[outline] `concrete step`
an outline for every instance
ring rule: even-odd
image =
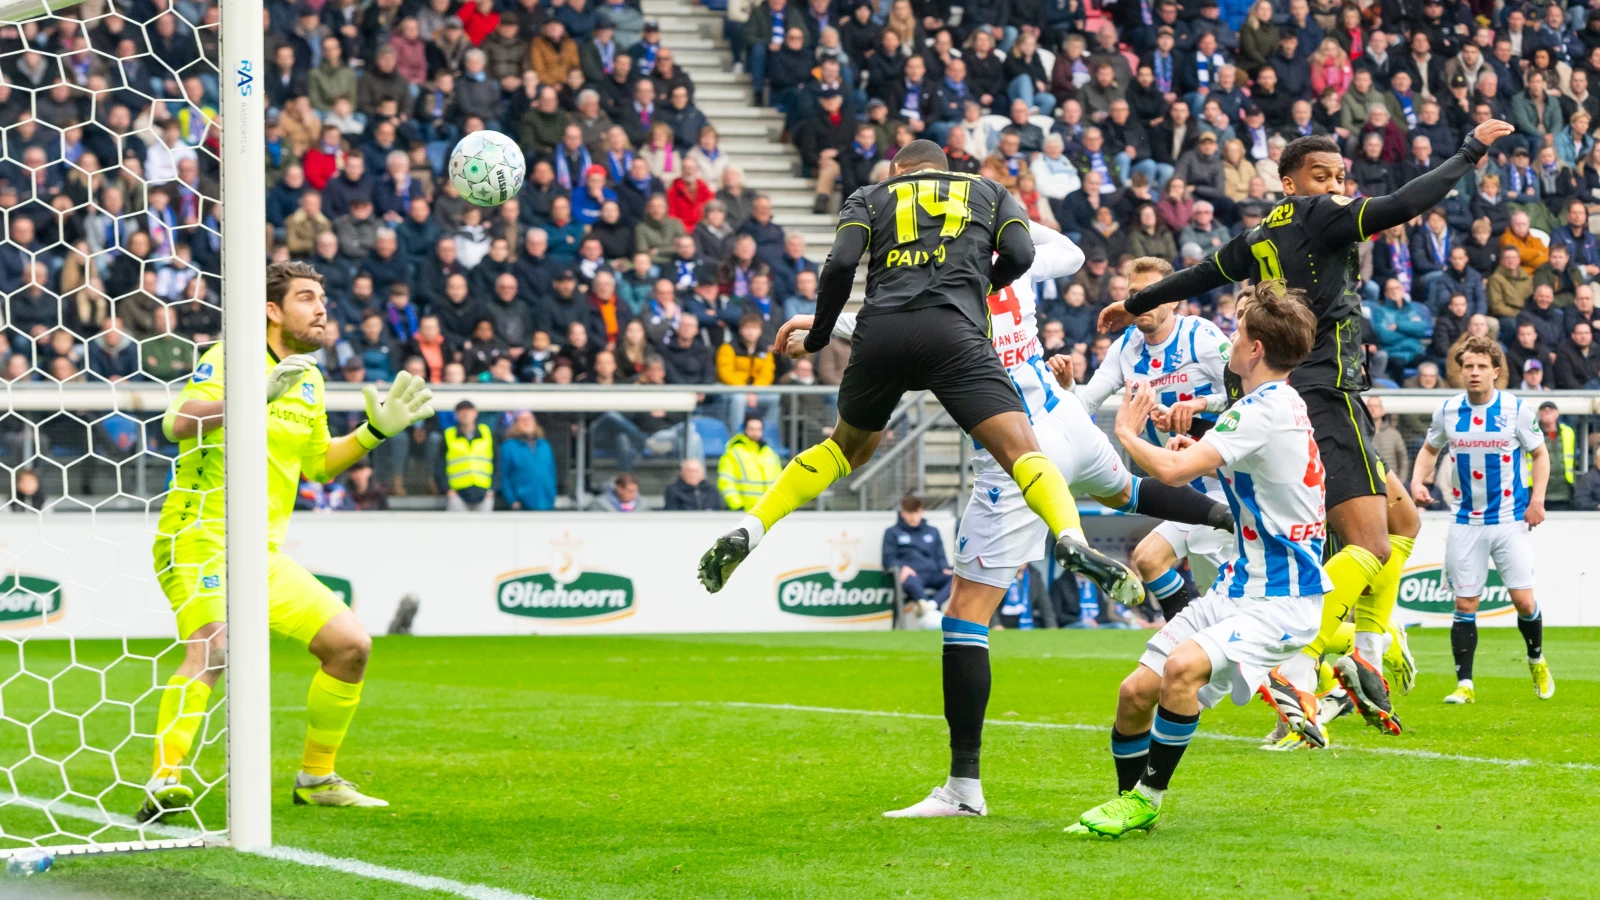
[[[719,142],[721,149],[737,157],[756,155],[782,156],[798,162],[798,151],[791,144],[780,144],[769,140],[747,137],[731,137],[723,136]]]
[[[720,135],[727,137],[738,136],[758,138],[763,140],[774,141],[780,134],[782,130],[781,122],[770,122],[763,120],[745,120],[735,117],[716,117],[708,116],[708,120],[716,127]]]
[[[726,117],[735,118],[741,121],[758,121],[772,123],[781,126],[784,121],[784,114],[772,108],[752,105],[747,98],[732,99],[702,98],[697,96],[695,105],[709,118]]]
[[[761,172],[748,174],[745,180],[746,185],[752,189],[760,192],[789,190],[790,191],[810,191],[814,186],[814,181],[806,179],[793,175],[775,175]]]
[[[700,66],[690,67],[680,62],[690,74],[696,85],[697,90],[706,85],[741,85],[748,93],[749,89],[749,77],[742,73],[736,73],[726,66],[711,68]]]
[[[724,49],[721,41],[712,37],[695,34],[677,34],[668,39],[664,38],[664,42],[673,52],[675,57],[681,53],[714,51]]]
[[[731,70],[732,57],[730,53],[724,50],[690,49],[678,54],[675,49],[675,60],[686,69],[697,80],[702,70]]]
[[[696,79],[695,94],[696,103],[703,109],[705,105],[713,103],[723,103],[732,106],[741,106],[757,109],[749,106],[752,94],[746,85],[711,83],[704,83]]]

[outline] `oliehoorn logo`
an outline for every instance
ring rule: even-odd
[[[40,625],[58,618],[63,614],[64,600],[61,584],[55,580],[38,576],[15,574],[0,576],[0,627],[11,626],[25,627]]]
[[[828,539],[830,553],[828,566],[793,571],[777,576],[776,596],[781,612],[804,616],[845,620],[875,619],[893,615],[895,588],[892,574],[876,568],[862,568],[859,563],[859,539],[842,531],[838,537]]]
[[[1402,576],[1399,591],[1398,606],[1409,611],[1447,618],[1453,615],[1455,607],[1455,594],[1440,564],[1431,564],[1406,570]],[[1490,569],[1477,612],[1479,616],[1502,613],[1512,608],[1508,590],[1503,584],[1498,570]]]
[[[594,622],[625,617],[635,612],[635,592],[632,580],[625,576],[605,572],[584,570],[581,558],[582,541],[563,534],[562,538],[550,541],[551,553],[549,565],[503,573],[497,577],[495,590],[498,609],[505,614],[564,622]]]

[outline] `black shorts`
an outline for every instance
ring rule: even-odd
[[[1325,472],[1325,504],[1329,510],[1348,500],[1368,496],[1383,496],[1386,492],[1386,470],[1373,449],[1374,425],[1361,394],[1324,386],[1308,386],[1297,390],[1305,403]]]
[[[961,429],[968,432],[988,418],[1004,412],[1024,412],[1019,395],[988,338],[967,316],[951,305],[867,315],[857,319],[849,362],[844,372],[837,397],[840,419],[857,430],[882,431],[905,391],[930,389]]]

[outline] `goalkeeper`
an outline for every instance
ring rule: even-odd
[[[304,644],[320,662],[307,695],[307,731],[303,761],[293,789],[293,803],[323,806],[387,806],[334,773],[335,758],[358,705],[371,642],[357,618],[307,570],[280,552],[301,474],[320,482],[336,477],[385,440],[433,414],[426,382],[401,371],[381,402],[373,385],[365,388],[367,421],[345,437],[329,438],[321,373],[308,353],[322,346],[324,329],[329,327],[322,276],[305,263],[287,262],[267,267],[267,386],[269,610],[271,630]],[[226,573],[224,556],[223,345],[209,349],[163,418],[163,432],[180,446],[173,479],[163,504],[153,554],[158,579],[176,614],[178,635],[186,644],[185,659],[162,693],[155,739],[155,768],[137,817],[141,823],[193,805],[194,791],[181,781],[186,759],[225,661]]]

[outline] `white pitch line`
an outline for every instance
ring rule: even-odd
[[[472,900],[540,900],[540,898],[503,889],[459,882],[450,879],[372,864],[356,859],[337,857],[286,846],[275,846],[270,848],[243,852],[257,856],[316,868],[331,869],[366,879],[384,881],[424,890],[447,893]],[[140,826],[130,817],[93,807],[32,797],[18,797],[24,802],[45,811],[72,818],[102,823],[174,838],[193,838],[201,834],[198,830],[156,823]]]
[[[1574,762],[1559,762],[1518,758],[1479,757],[1418,749],[1340,745],[1334,749],[1408,758],[1501,766],[1510,768],[1531,767],[1549,767],[1583,771],[1600,771],[1600,765]],[[688,703],[664,703],[660,705],[727,707],[847,715],[945,721],[942,715],[787,704],[772,704],[730,701],[699,701]],[[986,718],[985,725],[1034,729],[1079,731],[1110,733],[1110,727],[1075,723],[1055,723]],[[1260,739],[1246,736],[1197,731],[1196,737],[1229,742],[1260,744]]]

